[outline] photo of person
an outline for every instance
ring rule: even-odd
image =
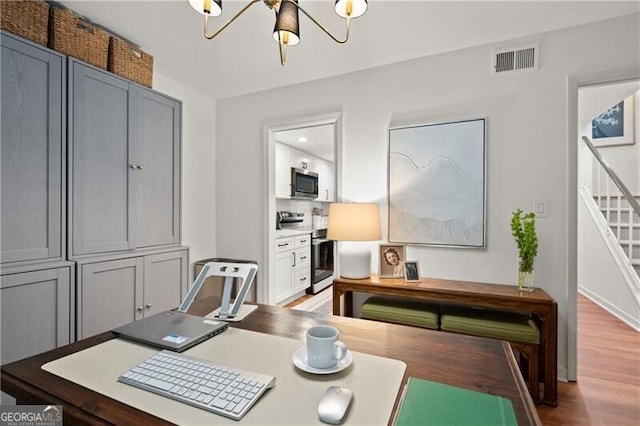
[[[405,264],[405,280],[408,281],[420,281],[420,275],[417,261],[406,261]]]
[[[388,278],[392,277],[396,278],[400,277],[404,277],[404,270],[405,248],[403,245],[393,245],[381,244],[379,248],[380,256],[380,278]]]

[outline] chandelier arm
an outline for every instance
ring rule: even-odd
[[[234,16],[226,23],[216,31],[212,34],[207,34],[208,26],[208,21],[209,15],[205,13],[204,33],[204,37],[209,40],[214,38],[224,30],[232,23],[241,15],[254,4],[264,0],[253,0],[245,6]]]
[[[293,4],[305,15],[318,27],[337,43],[342,44],[346,43],[349,38],[350,22],[350,18],[346,18],[346,34],[343,40],[339,39],[335,36],[314,18],[307,12],[297,3],[291,0],[281,0],[283,1],[287,1]]]

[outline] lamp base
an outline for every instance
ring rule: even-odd
[[[370,271],[371,267],[371,252],[369,249],[357,248],[351,248],[349,249],[342,249],[339,251],[340,267],[340,275],[342,278],[353,279],[365,279],[370,277],[371,273]]]

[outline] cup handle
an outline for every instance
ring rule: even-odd
[[[339,360],[338,361],[342,359],[346,356],[347,352],[347,351],[346,347],[344,343],[340,341],[336,341],[335,343],[334,341],[334,345],[336,356],[336,360]]]

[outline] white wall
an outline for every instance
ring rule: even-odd
[[[567,263],[573,249],[566,230],[576,224],[575,207],[569,205],[568,197],[577,190],[568,184],[569,151],[568,127],[578,125],[567,121],[568,101],[567,90],[568,76],[611,69],[639,69],[638,14],[494,45],[476,47],[455,52],[413,60],[312,82],[220,101],[217,105],[216,128],[217,240],[217,253],[257,260],[264,274],[265,264],[266,214],[265,196],[266,146],[264,126],[291,117],[302,117],[328,111],[343,110],[342,195],[345,200],[378,201],[386,218],[387,131],[389,127],[407,123],[425,123],[473,117],[488,117],[488,214],[486,250],[467,250],[408,246],[408,256],[420,261],[423,275],[455,279],[514,284],[517,276],[517,250],[509,229],[510,213],[518,207],[531,211],[536,199],[548,199],[549,217],[538,221],[539,253],[536,263],[536,280],[559,304],[559,376],[565,378],[567,363],[568,269]],[[496,48],[518,46],[531,41],[540,42],[540,71],[526,74],[496,77],[490,77],[490,54]],[[386,226],[383,226],[383,241],[386,237]]]
[[[198,260],[216,256],[215,242],[216,238],[215,183],[215,100],[155,71],[153,88],[182,101],[182,156],[181,209],[182,244],[190,247],[189,283],[193,280],[193,263]]]

